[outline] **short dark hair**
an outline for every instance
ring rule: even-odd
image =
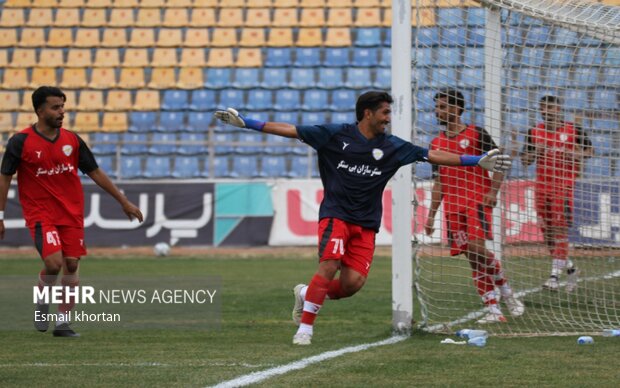
[[[544,103],[547,104],[549,103],[561,105],[561,101],[559,97],[552,95],[544,95],[539,101],[540,104]]]
[[[35,112],[36,113],[39,108],[46,102],[47,97],[51,96],[56,97],[61,97],[63,100],[63,102],[66,102],[66,95],[62,91],[62,90],[56,87],[50,86],[41,86],[34,91],[32,95],[32,101]]]
[[[452,88],[443,88],[438,91],[434,96],[433,101],[436,101],[441,98],[446,98],[449,105],[457,105],[460,108],[459,115],[464,111],[465,104],[465,100],[463,95],[458,89]]]
[[[389,93],[381,91],[369,91],[359,96],[356,103],[356,115],[357,121],[361,121],[363,119],[365,110],[369,109],[374,112],[378,109],[382,103],[386,102],[390,104],[393,104],[393,99]]]

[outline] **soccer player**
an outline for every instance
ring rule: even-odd
[[[481,324],[507,321],[498,303],[495,291],[497,285],[511,315],[516,317],[523,314],[524,308],[522,302],[515,298],[502,269],[501,264],[485,246],[486,240],[492,240],[492,210],[496,203],[496,197],[504,176],[502,172],[494,172],[492,177],[481,167],[468,168],[457,166],[440,166],[434,165],[433,170],[434,180],[431,203],[425,226],[426,234],[431,235],[434,231],[434,218],[443,199],[448,236],[451,246],[451,255],[465,254],[472,269],[472,275],[477,291],[486,307],[487,313],[477,322]],[[430,149],[444,151],[462,155],[468,154],[479,155],[497,148],[492,138],[484,129],[471,124],[463,123],[461,117],[464,110],[465,100],[460,90],[445,88],[434,95],[436,119],[446,129],[431,142]]]
[[[32,94],[32,101],[38,121],[11,137],[8,142],[0,169],[0,239],[4,238],[5,226],[3,221],[8,192],[13,175],[17,173],[19,198],[27,226],[44,265],[39,275],[38,288],[55,285],[57,278],[62,270],[61,284],[65,287],[76,287],[79,283],[79,259],[87,253],[84,243],[84,196],[78,168],[119,202],[124,213],[131,219],[135,218],[143,222],[142,212],[124,196],[97,164],[89,148],[77,134],[63,128],[66,95],[57,87],[41,86]],[[76,301],[68,301],[63,298],[63,302],[57,307],[64,319],[57,321],[52,335],[62,337],[75,337],[79,336],[69,325],[68,316]],[[35,317],[49,312],[49,304],[36,303]],[[35,319],[35,328],[42,332],[47,331],[49,322]]]
[[[324,187],[324,197],[319,210],[318,245],[319,261],[318,270],[308,285],[298,285],[294,288],[295,300],[293,320],[300,325],[292,341],[297,345],[310,345],[313,332],[313,323],[326,297],[337,299],[351,296],[361,289],[365,282],[373,259],[375,235],[380,226],[382,210],[381,197],[386,184],[401,166],[411,163],[426,161],[437,164],[474,166],[479,165],[486,169],[502,171],[510,168],[511,162],[509,156],[501,155],[497,149],[480,156],[458,155],[440,151],[431,151],[414,145],[397,137],[384,133],[390,123],[392,98],[387,92],[371,91],[361,95],[356,102],[357,123],[345,124],[301,125],[297,126],[287,123],[265,122],[243,117],[235,109],[215,112],[215,118],[235,126],[291,138],[298,138],[317,150],[321,180]],[[339,270],[340,276],[335,278]]]
[[[594,151],[590,140],[580,127],[568,121],[564,121],[560,99],[552,95],[544,95],[538,103],[543,121],[529,130],[521,156],[523,166],[527,167],[536,161],[535,205],[538,217],[538,223],[552,258],[551,276],[542,286],[551,291],[557,291],[559,287],[559,277],[566,269],[567,277],[566,291],[571,292],[576,288],[579,272],[572,261],[568,258],[569,245],[568,240],[568,230],[571,225],[575,181],[579,174],[583,160],[592,156]]]

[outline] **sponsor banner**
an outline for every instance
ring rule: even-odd
[[[571,230],[570,241],[579,244],[586,244],[608,246],[620,246],[620,181],[599,183],[595,182],[578,182],[575,191],[575,207],[573,228]]]

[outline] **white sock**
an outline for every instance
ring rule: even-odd
[[[510,286],[506,283],[505,285],[499,286],[500,292],[503,298],[504,297],[508,297],[512,296],[513,292]]]
[[[302,288],[300,291],[300,295],[302,299],[303,300],[305,301],[306,294],[308,287],[307,285],[303,287]]]
[[[566,266],[566,260],[560,259],[553,259],[552,262],[552,267],[551,276],[559,277],[559,276],[562,272]]]
[[[313,325],[303,324],[305,323],[300,323],[300,325],[298,329],[297,334],[301,333],[305,333],[311,335],[313,334]]]
[[[489,312],[495,315],[503,315],[498,305],[496,304],[490,304],[488,308]]]

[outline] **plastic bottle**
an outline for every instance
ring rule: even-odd
[[[486,337],[480,336],[476,337],[474,337],[470,339],[467,341],[468,345],[470,345],[480,347],[484,347],[486,344]]]
[[[620,336],[620,329],[605,329],[604,331],[603,329],[602,335],[605,337],[616,337]]]
[[[486,339],[488,335],[487,331],[483,330],[471,329],[462,329],[458,331],[457,330],[456,335],[457,337],[467,339],[472,339],[478,337],[482,337]]]
[[[594,342],[593,338],[589,336],[582,336],[578,338],[577,343],[581,345],[586,344],[593,344]]]

